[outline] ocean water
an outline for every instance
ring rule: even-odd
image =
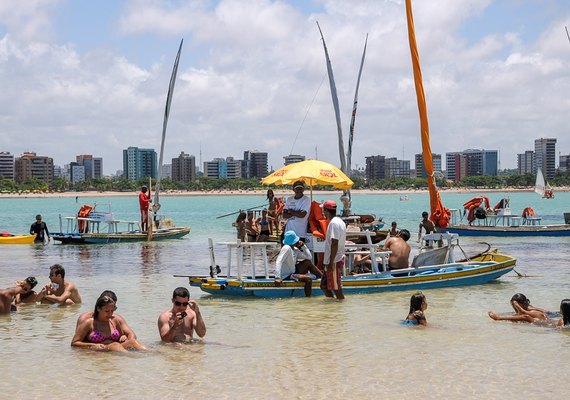
[[[527,295],[535,305],[557,311],[561,300],[570,296],[570,238],[462,238],[462,245],[469,253],[485,247],[477,242],[484,240],[518,259],[516,269],[524,278],[513,272],[494,282],[484,285],[423,291],[430,306],[426,312],[430,326],[425,329],[404,328],[398,324],[407,314],[411,291],[348,296],[343,303],[321,297],[286,299],[244,299],[216,298],[191,287],[191,295],[198,300],[208,331],[204,341],[178,346],[160,344],[157,328],[158,314],[169,307],[173,288],[188,285],[187,280],[174,275],[206,274],[210,265],[206,240],[225,241],[236,238],[231,223],[235,217],[215,218],[224,214],[265,203],[264,196],[226,196],[162,197],[162,211],[179,226],[192,226],[191,234],[180,240],[146,243],[76,246],[54,244],[0,246],[0,287],[10,287],[15,280],[34,274],[42,286],[48,283],[49,266],[59,262],[66,267],[67,278],[79,286],[84,304],[64,308],[42,305],[21,306],[17,312],[0,318],[1,398],[42,398],[52,394],[67,399],[90,398],[218,398],[222,399],[451,398],[543,399],[565,396],[569,386],[566,360],[570,357],[570,331],[490,320],[486,312],[511,313],[509,298],[518,291]],[[93,308],[97,295],[107,288],[118,293],[118,313],[123,315],[150,351],[124,354],[96,353],[70,348],[77,315]],[[137,197],[91,198],[0,199],[0,231],[25,234],[37,213],[41,213],[51,231],[59,231],[59,214],[73,214],[84,203],[111,204],[116,217],[125,220],[139,219]],[[354,194],[353,211],[381,215],[388,224],[394,220],[412,232],[413,253],[421,212],[429,208],[427,194],[409,193],[407,201],[400,201],[400,195]],[[570,211],[570,193],[557,193],[554,200],[542,200],[536,193],[507,193],[514,213],[529,205],[548,223],[563,223],[562,213]],[[456,209],[473,195],[442,193],[444,204]],[[338,195],[314,195],[316,200],[338,199]],[[491,204],[500,201],[501,193],[490,193]],[[224,265],[223,252],[219,248],[217,263]]]

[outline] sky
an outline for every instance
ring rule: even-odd
[[[167,164],[182,151],[204,161],[226,156],[242,159],[244,150],[268,151],[270,168],[281,168],[285,154],[300,154],[340,165],[336,122],[326,71],[325,56],[316,20],[324,33],[336,82],[346,150],[355,88],[364,42],[368,33],[367,51],[360,85],[351,167],[364,168],[366,156],[377,155],[412,160],[421,150],[419,120],[407,36],[404,0],[113,0],[84,1],[58,0],[1,0],[0,5],[0,150],[19,156],[26,150],[54,158],[54,164],[64,166],[81,153],[103,157],[105,175],[122,169],[122,150],[130,146],[159,149],[169,79],[180,40],[184,41],[168,126],[164,157]],[[516,168],[516,154],[534,149],[534,138],[557,137],[557,153],[569,154],[568,116],[570,112],[570,43],[564,27],[570,25],[570,3],[566,0],[415,0],[412,5],[427,102],[432,151],[441,154],[468,149],[499,150],[501,168]]]

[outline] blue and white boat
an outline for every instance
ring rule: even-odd
[[[392,270],[388,270],[387,261],[390,252],[377,251],[378,245],[374,244],[368,247],[373,262],[372,273],[350,275],[349,271],[354,251],[348,245],[346,269],[342,281],[344,294],[369,293],[403,290],[420,290],[482,284],[492,281],[512,271],[516,263],[516,258],[493,251],[483,253],[463,261],[455,261],[454,249],[459,246],[457,235],[447,234],[431,234],[423,237],[430,243],[437,243],[440,239],[446,241],[446,245],[440,248],[430,246],[422,248],[419,254],[415,256],[411,268]],[[292,280],[276,282],[274,276],[270,275],[268,263],[268,250],[278,245],[274,243],[242,243],[238,241],[218,243],[228,248],[228,259],[226,275],[218,275],[213,270],[211,276],[186,276],[191,286],[198,287],[203,291],[212,295],[246,297],[304,297],[304,283]],[[322,295],[319,278],[313,282],[312,295]],[[231,261],[234,250],[237,261],[234,268]],[[212,266],[216,264],[210,241]],[[251,260],[250,268],[244,264],[244,259]],[[353,248],[362,248],[363,245],[354,245]]]

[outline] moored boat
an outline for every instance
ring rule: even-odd
[[[36,235],[16,235],[10,234],[0,233],[0,244],[30,244],[34,243],[34,242]]]
[[[516,261],[513,257],[492,251],[483,253],[464,261],[455,261],[454,249],[458,244],[458,235],[442,234],[434,234],[424,238],[433,243],[443,238],[447,244],[441,248],[423,248],[415,258],[411,268],[390,270],[387,265],[387,258],[390,252],[376,251],[370,247],[375,262],[371,273],[349,275],[351,250],[347,251],[347,268],[342,279],[343,292],[347,294],[368,293],[403,290],[422,290],[438,288],[482,284],[498,278],[509,272],[514,268]],[[272,243],[254,243],[226,242],[220,244],[228,247],[228,259],[226,275],[198,276],[186,276],[191,286],[198,287],[204,292],[215,295],[245,297],[301,297],[305,295],[304,283],[291,280],[276,282],[274,276],[270,274],[267,259],[267,250],[276,245]],[[250,250],[251,269],[246,274],[243,255],[245,248]],[[313,280],[313,295],[322,295],[320,280]],[[255,256],[254,248],[263,249],[262,257]],[[237,260],[232,266],[231,258],[234,249]],[[257,268],[255,260],[262,265],[261,271]],[[212,259],[216,260],[212,252]]]

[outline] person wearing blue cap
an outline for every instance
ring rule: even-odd
[[[312,293],[312,283],[313,279],[320,278],[321,274],[320,270],[312,263],[312,256],[309,250],[305,244],[294,231],[290,230],[285,232],[283,241],[283,245],[277,259],[275,269],[275,285],[280,286],[283,280],[295,280],[305,283],[305,296],[310,297]]]

